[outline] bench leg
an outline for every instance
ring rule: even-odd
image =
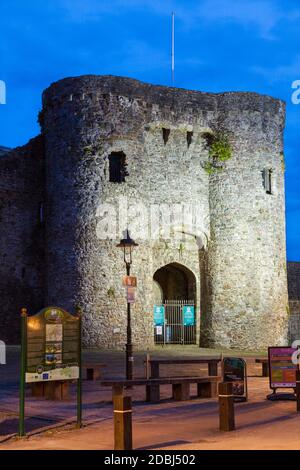
[[[216,362],[209,362],[208,365],[208,375],[211,376],[217,376],[218,374],[218,363]]]
[[[158,402],[160,399],[160,389],[158,384],[154,384],[150,385],[146,385],[146,401],[149,402]]]
[[[262,363],[262,376],[264,377],[268,377],[269,375],[269,364],[267,363]]]
[[[86,380],[91,381],[95,380],[94,379],[94,369],[92,368],[87,368],[86,371]]]
[[[189,400],[190,398],[190,384],[188,383],[180,383],[178,384],[174,384],[172,385],[173,391],[173,396],[174,400],[180,401]]]
[[[209,382],[207,383],[198,383],[197,386],[197,396],[201,398],[213,398],[217,396],[217,383],[215,382]]]

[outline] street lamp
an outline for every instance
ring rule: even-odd
[[[126,355],[126,380],[132,380],[133,376],[133,366],[132,343],[131,318],[130,304],[127,298],[127,332]],[[129,234],[128,228],[125,232],[125,238],[121,239],[121,240],[117,247],[122,248],[124,253],[124,261],[126,265],[126,272],[127,276],[130,276],[130,269],[132,262],[132,252],[133,248],[139,245],[131,238]]]

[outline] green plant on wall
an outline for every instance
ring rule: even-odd
[[[107,295],[110,297],[115,297],[115,292],[114,288],[110,287],[107,292]]]
[[[208,174],[212,174],[223,169],[222,163],[232,158],[232,148],[228,134],[222,131],[218,130],[210,133],[208,132],[202,135],[206,142],[206,146],[208,149],[208,153],[209,159],[205,163],[203,167]]]

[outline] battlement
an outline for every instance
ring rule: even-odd
[[[149,104],[177,109],[186,110],[193,113],[197,113],[200,109],[204,111],[230,110],[253,111],[276,114],[281,114],[284,118],[285,110],[285,102],[281,100],[265,95],[252,92],[237,92],[211,93],[185,89],[150,84],[136,80],[131,78],[107,75],[100,76],[92,75],[85,75],[83,76],[63,79],[54,83],[43,92],[43,107],[54,106],[70,101],[99,101],[109,94],[120,96],[125,96],[130,99],[145,101]]]

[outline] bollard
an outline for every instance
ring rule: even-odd
[[[146,373],[145,372],[146,378],[147,379],[151,378],[150,377],[150,355],[148,351],[146,357],[145,369]]]
[[[296,372],[296,397],[297,409],[297,413],[300,413],[300,372],[298,369]]]
[[[229,382],[224,382],[219,384],[219,427],[220,431],[232,431],[235,429],[234,410],[233,383]]]
[[[132,450],[132,406],[131,397],[115,396],[113,401],[114,407],[114,450]]]

